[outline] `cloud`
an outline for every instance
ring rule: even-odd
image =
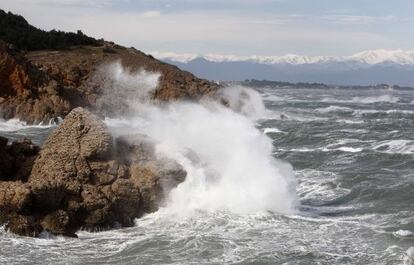
[[[331,23],[339,24],[344,25],[364,25],[377,23],[388,22],[395,20],[399,20],[394,16],[377,16],[355,15],[344,15],[332,14],[334,15],[329,15],[321,16],[320,19],[327,21]]]
[[[144,12],[143,15],[145,17],[150,18],[157,17],[161,16],[161,13],[158,11],[146,11],[148,12]]]
[[[253,1],[241,0],[229,0],[239,7],[231,12],[223,9],[207,8],[203,10],[195,9],[177,9],[177,3],[186,3],[191,6],[195,2],[201,5],[202,1],[190,0],[156,0],[152,1],[144,0],[135,2],[130,0],[34,0],[30,1],[16,0],[12,1],[0,0],[0,5],[4,8],[23,15],[34,25],[47,30],[55,28],[70,31],[81,29],[87,34],[99,38],[104,38],[128,46],[133,46],[146,51],[174,51],[180,53],[215,53],[247,55],[256,54],[260,55],[293,53],[314,55],[319,54],[341,54],[376,48],[399,48],[391,37],[380,30],[375,31],[361,25],[395,22],[396,17],[388,16],[376,17],[372,16],[352,15],[345,11],[321,14],[281,13],[270,12],[263,8],[259,11],[248,9],[240,10],[241,6],[253,5]],[[147,8],[128,8],[133,3],[140,3]],[[206,0],[209,4],[218,2],[218,0]],[[269,3],[273,0],[258,0],[262,3]],[[167,10],[166,5],[170,6]]]

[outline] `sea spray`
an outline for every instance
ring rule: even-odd
[[[178,102],[159,105],[151,104],[143,94],[137,79],[143,78],[153,82],[152,90],[156,88],[156,79],[146,77],[145,72],[134,73],[119,70],[119,65],[110,66],[108,74],[117,76],[109,80],[121,80],[124,91],[139,91],[134,95],[128,96],[129,114],[119,119],[107,119],[108,124],[116,134],[144,133],[155,140],[157,153],[170,157],[180,163],[188,173],[187,179],[170,193],[163,210],[173,214],[187,215],[197,211],[228,211],[238,213],[252,213],[269,211],[283,213],[292,213],[297,203],[295,188],[295,180],[292,168],[289,164],[275,159],[272,155],[273,148],[271,140],[254,126],[254,120],[264,114],[264,106],[258,93],[243,87],[228,88],[220,92],[230,107],[211,101],[202,103]],[[145,93],[151,93],[146,81]]]
[[[229,87],[223,89],[218,92],[227,102],[229,107],[236,112],[248,117],[252,119],[258,119],[263,118],[266,114],[266,109],[262,97],[258,92],[246,87],[240,86],[235,86]]]

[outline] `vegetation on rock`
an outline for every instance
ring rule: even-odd
[[[79,29],[76,33],[53,30],[47,31],[39,29],[29,24],[23,17],[0,9],[0,39],[1,39],[16,46],[20,49],[31,51],[49,49],[57,50],[69,48],[70,46],[83,45],[100,45],[103,41],[88,36],[84,34]]]

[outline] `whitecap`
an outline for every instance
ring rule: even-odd
[[[351,102],[358,103],[362,103],[367,104],[383,102],[393,103],[397,103],[399,100],[399,98],[391,95],[386,94],[384,95],[377,96],[363,97],[356,97],[352,98]]]
[[[276,128],[264,128],[263,131],[264,134],[275,133],[287,133],[285,132],[284,132]]]
[[[375,151],[383,153],[394,154],[413,154],[414,152],[414,141],[410,140],[407,140],[401,139],[399,140],[393,140],[383,141],[379,143],[372,147]]]
[[[404,238],[409,237],[413,237],[414,235],[414,233],[408,230],[399,230],[394,232],[393,231],[393,235],[396,237],[402,237]]]
[[[52,119],[47,123],[42,123],[35,125],[30,125],[25,122],[18,119],[10,119],[8,120],[0,119],[0,131],[6,132],[10,132],[17,131],[30,128],[48,128],[56,126],[62,119],[58,117],[57,123],[56,121]]]
[[[340,150],[340,151],[353,153],[362,152],[363,149],[361,148],[357,148],[342,146],[344,147],[340,147],[336,150]]]
[[[383,94],[385,95],[374,96],[358,97],[354,97],[350,99],[339,99],[327,98],[322,100],[323,102],[327,102],[348,103],[368,104],[379,103],[396,103],[400,100],[399,99],[398,97],[387,94]]]
[[[411,247],[406,251],[404,259],[404,264],[407,265],[413,265],[414,263],[414,247]]]
[[[378,110],[374,109],[368,110],[359,109],[354,111],[353,115],[358,116],[362,116],[368,114],[375,114],[379,113],[384,114],[401,114],[410,115],[414,114],[414,111],[408,110],[393,109],[389,110]]]
[[[361,120],[353,120],[343,119],[339,119],[335,121],[339,123],[352,124],[361,124],[365,122]]]
[[[332,105],[328,107],[315,109],[316,112],[322,113],[339,112],[352,112],[353,110],[351,108],[338,106]]]

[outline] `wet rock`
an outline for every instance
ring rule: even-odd
[[[61,124],[48,138],[39,154],[27,143],[22,146],[17,145],[10,149],[16,154],[37,155],[29,177],[19,181],[0,181],[0,223],[7,223],[7,228],[14,233],[29,236],[37,236],[44,231],[57,235],[74,236],[76,231],[80,229],[99,230],[122,226],[132,226],[135,219],[146,213],[157,210],[169,190],[185,180],[186,172],[177,162],[156,155],[153,141],[144,135],[126,136],[113,140],[104,123],[94,115],[82,108],[75,108],[64,120]],[[0,138],[0,146],[7,146],[7,141]]]
[[[30,177],[30,181],[61,180],[77,179],[80,183],[88,183],[93,174],[100,174],[98,167],[93,173],[89,163],[98,160],[102,163],[111,160],[107,158],[111,155],[113,146],[113,141],[111,136],[103,122],[94,115],[82,108],[76,108],[66,117],[62,123],[48,138],[44,144],[43,148],[39,155],[34,166]]]
[[[26,181],[30,174],[34,161],[37,156],[40,149],[38,146],[34,145],[31,141],[26,139],[18,141],[13,142],[8,146],[8,139],[0,136],[0,180],[19,180]]]
[[[119,156],[127,159],[126,163],[129,165],[130,174],[130,178],[134,185],[140,189],[143,200],[142,207],[145,212],[151,212],[156,211],[165,198],[165,195],[174,187],[185,180],[187,173],[180,164],[166,157],[158,155],[158,157],[155,152],[154,144],[150,138],[144,135],[137,134],[135,135],[131,135],[119,137],[116,141],[118,149],[117,149]]]

